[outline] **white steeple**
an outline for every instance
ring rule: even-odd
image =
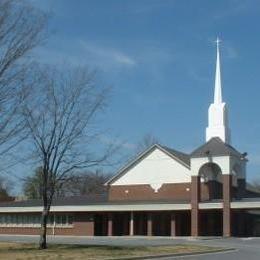
[[[214,100],[215,105],[216,104],[221,104],[222,102],[222,95],[221,78],[220,65],[220,61],[219,46],[220,40],[217,38],[216,42],[217,46],[217,56],[216,65],[215,82]]]
[[[230,143],[230,131],[228,127],[228,114],[227,110],[226,105],[222,100],[222,91],[221,80],[220,59],[220,55],[219,46],[220,40],[217,38],[216,42],[217,46],[216,70],[215,79],[214,102],[210,106],[208,112],[208,126],[206,130],[206,141],[207,141],[214,137],[219,137],[222,141],[226,143]]]

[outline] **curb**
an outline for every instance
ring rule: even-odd
[[[231,248],[227,248],[225,249],[219,249],[208,251],[197,252],[183,253],[178,253],[155,255],[141,256],[131,257],[115,258],[111,258],[111,260],[131,260],[148,259],[154,259],[170,257],[175,257],[188,256],[192,256],[215,253],[221,252],[225,252],[234,251],[237,249]]]

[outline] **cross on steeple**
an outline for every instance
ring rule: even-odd
[[[217,45],[217,49],[219,49],[219,45],[221,41],[217,36],[217,38],[215,42]]]

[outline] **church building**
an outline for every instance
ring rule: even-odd
[[[239,152],[231,144],[231,133],[228,122],[228,109],[222,97],[219,40],[217,40],[216,66],[214,96],[214,102],[209,106],[208,115],[208,126],[205,133],[205,143],[190,153],[184,153],[160,144],[156,144],[144,151],[124,167],[106,183],[108,193],[97,196],[86,196],[55,199],[51,208],[51,213],[48,223],[48,235],[110,236],[128,235],[133,236],[240,236],[260,236],[260,193],[247,189],[246,180],[246,174],[247,154]],[[0,203],[0,234],[39,234],[42,205],[37,199],[24,201],[4,202]]]

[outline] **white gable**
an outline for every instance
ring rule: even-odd
[[[173,158],[164,152],[157,148],[149,154],[133,167],[132,167],[111,185],[132,185],[149,184],[155,189],[160,188],[161,185],[165,183],[186,183],[191,181],[191,177],[190,170],[178,161]]]

